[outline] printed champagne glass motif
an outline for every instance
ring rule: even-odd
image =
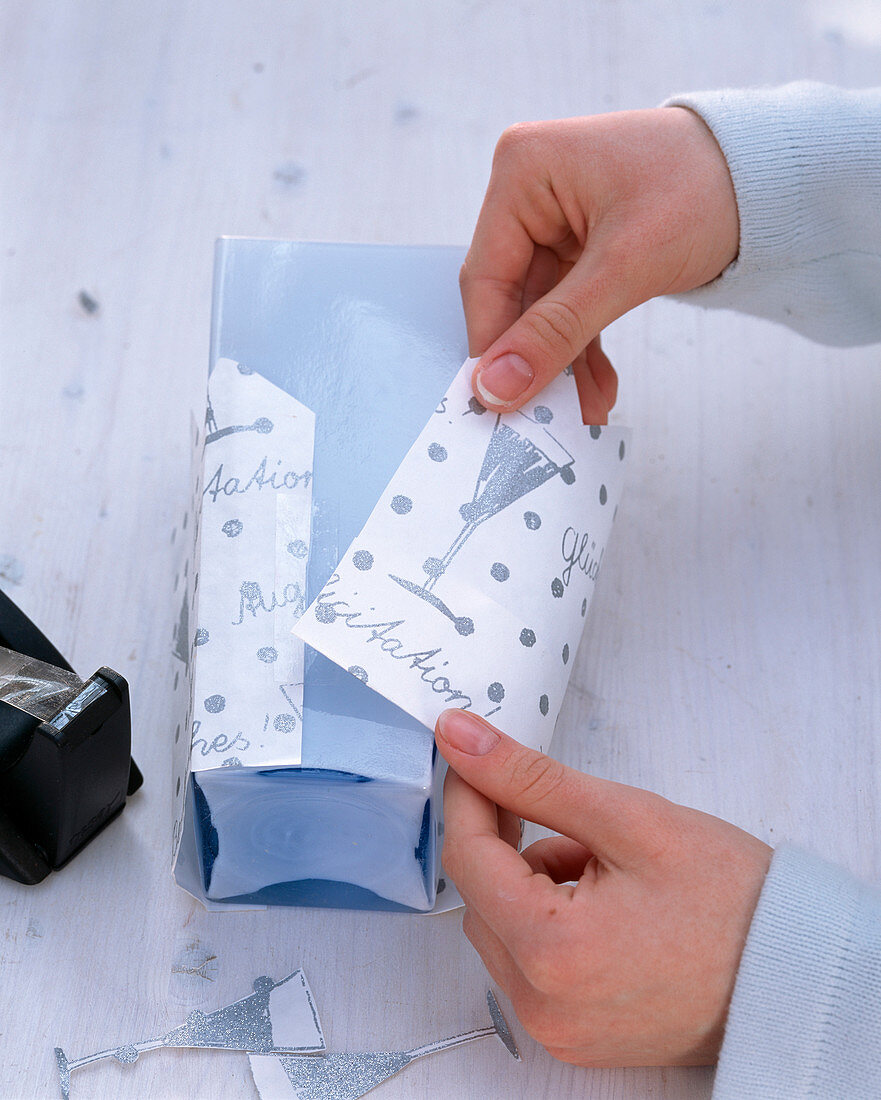
[[[228,435],[236,433],[254,431],[260,434],[267,434],[273,431],[273,422],[266,417],[259,417],[251,425],[232,425],[219,429],[213,409],[209,398],[206,411],[206,432],[205,445],[210,444]]]
[[[252,1069],[261,1096],[276,1096],[278,1092],[271,1088],[277,1075],[267,1063],[277,1061],[283,1069],[297,1100],[356,1100],[378,1085],[396,1074],[417,1058],[486,1037],[497,1036],[511,1055],[520,1062],[520,1055],[512,1035],[491,990],[487,994],[487,1003],[492,1023],[488,1026],[401,1052],[382,1051],[366,1052],[332,1052],[322,1056],[301,1056],[281,1055],[274,1059],[251,1059]]]
[[[313,1053],[325,1050],[325,1044],[311,992],[301,969],[277,982],[265,976],[254,979],[252,995],[209,1014],[197,1010],[191,1013],[184,1024],[157,1038],[100,1051],[73,1061],[69,1060],[62,1048],[55,1048],[62,1095],[67,1100],[70,1095],[70,1076],[72,1071],[92,1062],[111,1057],[124,1064],[134,1063],[142,1052],[162,1047],[227,1049],[269,1054],[288,1053]]]
[[[459,635],[468,635],[474,633],[474,622],[469,616],[455,614],[433,590],[477,527],[558,475],[568,486],[575,482],[574,457],[551,433],[546,426],[554,419],[550,409],[539,405],[532,416],[518,411],[517,430],[512,423],[514,417],[497,415],[486,449],[471,500],[461,505],[459,511],[464,523],[460,531],[442,557],[428,557],[422,566],[427,578],[422,584],[389,574],[391,579],[434,607],[452,621]]]

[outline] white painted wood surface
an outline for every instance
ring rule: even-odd
[[[652,105],[674,91],[811,77],[857,86],[878,82],[881,23],[874,4],[677,0],[544,0],[540,3],[464,0],[255,0],[251,1],[5,0],[0,6],[0,291],[0,581],[85,675],[107,662],[131,679],[136,755],[147,781],[124,815],[68,868],[35,890],[0,881],[0,1096],[56,1096],[53,1045],[77,1056],[114,1043],[145,1038],[247,993],[253,976],[307,969],[332,1049],[401,1049],[483,1023],[486,975],[451,914],[433,920],[347,912],[206,913],[169,879],[172,573],[168,534],[186,499],[186,423],[205,383],[213,238],[223,233],[334,240],[467,243],[499,132],[511,121]],[[561,721],[555,750],[567,761],[726,817],[772,842],[790,837],[864,875],[881,879],[878,760],[881,574],[879,349],[825,350],[764,322],[655,302],[613,326],[606,342],[621,374],[619,417],[635,427],[633,472]],[[707,1098],[710,1070],[579,1070],[553,1062],[511,1019],[526,1058],[519,1067],[490,1041],[415,1063],[375,1096]],[[130,1067],[101,1062],[74,1075],[75,1098],[256,1096],[243,1055],[158,1051]],[[91,314],[79,302],[82,290],[99,304]]]

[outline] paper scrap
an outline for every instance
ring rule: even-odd
[[[312,469],[315,417],[308,408],[249,368],[221,358],[211,375],[205,445],[200,582],[196,644],[192,770],[226,766],[262,766],[298,764],[301,756],[304,647],[290,630],[304,610],[312,505]]]
[[[574,377],[564,372],[522,411],[501,416],[488,411],[473,397],[470,381],[474,360],[467,360],[334,573],[294,630],[300,637],[430,728],[447,706],[474,710],[526,745],[547,749],[565,692],[622,488],[630,433],[627,428],[583,425]]]

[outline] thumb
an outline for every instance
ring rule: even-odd
[[[580,356],[606,325],[626,311],[628,303],[616,301],[614,280],[598,278],[593,257],[584,256],[551,291],[539,299],[484,352],[475,368],[472,379],[475,395],[492,411],[514,411],[531,399]],[[610,365],[607,370],[594,373],[599,400],[591,418],[595,423],[605,423],[615,400],[615,377]]]
[[[601,859],[621,866],[643,861],[657,845],[673,805],[648,791],[587,775],[506,736],[483,719],[460,709],[448,709],[440,715],[436,728],[436,740],[439,751],[456,773],[470,786],[501,807],[579,842]]]

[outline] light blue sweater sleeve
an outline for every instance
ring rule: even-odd
[[[701,116],[714,134],[731,169],[740,220],[739,257],[713,282],[679,297],[694,304],[738,310],[784,323],[802,334],[825,343],[844,345],[881,341],[881,89],[856,92],[805,82],[774,89],[730,90],[676,96],[667,105],[686,106]],[[714,1100],[858,1100],[881,1097],[881,892],[794,848],[784,847],[775,854],[749,933],[739,969],[715,1081]]]
[[[808,81],[777,88],[702,92],[672,97],[664,106],[685,106],[699,114],[714,134],[726,158],[734,184],[740,221],[739,257],[714,281],[678,297],[693,304],[734,309],[785,323],[802,334],[827,344],[852,345],[881,341],[881,88],[856,92]]]
[[[881,890],[865,885],[838,868],[786,845],[776,852],[757,907],[740,964],[715,1081],[713,1100],[876,1100],[881,1094]]]

